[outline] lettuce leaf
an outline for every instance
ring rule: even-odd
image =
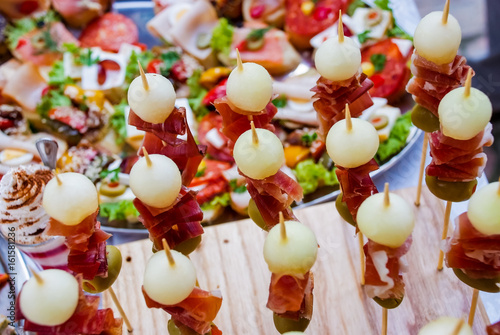
[[[114,111],[115,111],[112,115],[110,119],[110,125],[116,135],[116,142],[119,146],[124,143],[127,137],[127,128],[126,130],[127,121],[125,118],[125,108],[128,106],[125,100],[121,100],[120,104],[114,106]]]
[[[335,172],[334,168],[331,172],[323,165],[319,163],[315,163],[313,159],[307,159],[297,164],[297,165],[293,171],[297,179],[305,194],[313,193],[320,186],[326,185],[331,186],[338,185],[338,181]]]
[[[234,27],[230,24],[226,18],[221,18],[217,26],[213,29],[212,33],[212,37],[210,43],[211,48],[216,52],[220,52],[227,56],[229,54],[233,36]]]
[[[48,23],[60,21],[59,16],[53,11],[49,11],[44,15],[40,17],[36,18],[25,18],[14,21],[5,28],[5,34],[8,47],[10,50],[14,50],[17,46],[20,38],[26,34],[38,28],[43,26]]]
[[[387,140],[379,144],[379,148],[375,157],[376,161],[380,164],[386,161],[393,156],[400,152],[405,145],[412,125],[411,120],[411,113],[405,113],[397,119],[393,128],[391,131]]]
[[[201,209],[204,210],[209,210],[214,208],[219,205],[225,207],[229,206],[230,202],[230,195],[229,193],[225,193],[220,195],[215,196],[212,200],[201,205]]]
[[[134,205],[132,200],[122,200],[115,203],[104,203],[100,204],[100,210],[99,215],[102,217],[106,217],[109,221],[118,220],[125,220],[130,217],[138,217],[139,213],[136,209]]]
[[[195,116],[200,119],[204,116],[209,113],[209,110],[203,105],[202,101],[208,91],[204,87],[200,85],[199,81],[202,73],[201,69],[197,69],[190,78],[187,79],[187,84],[190,91],[188,99],[188,102]]]

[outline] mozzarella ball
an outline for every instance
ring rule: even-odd
[[[153,154],[148,156],[151,161],[151,165],[148,165],[146,157],[142,157],[135,163],[130,172],[130,187],[135,196],[147,205],[157,208],[164,208],[170,206],[176,199],[182,187],[182,180],[180,172],[176,164],[169,158],[165,156],[157,154]]]
[[[437,319],[427,324],[427,325],[420,329],[418,335],[442,335],[455,334],[453,332],[457,326],[460,321],[460,319],[452,317],[441,317]],[[471,327],[464,321],[457,335],[473,335]]]
[[[320,75],[332,81],[342,81],[351,78],[358,72],[361,65],[361,53],[359,48],[351,38],[345,37],[343,42],[339,42],[337,38],[331,38],[322,43],[316,52],[315,57],[315,66]]]
[[[164,251],[162,250],[155,253],[149,260],[146,266],[143,285],[144,289],[150,298],[159,303],[166,305],[174,305],[186,299],[192,292],[196,284],[196,271],[190,259],[179,252],[172,250],[171,251],[175,264],[171,265]]]
[[[449,13],[447,23],[443,24],[442,19],[443,11],[436,11],[428,14],[419,22],[414,35],[414,45],[419,55],[432,62],[439,65],[450,63],[454,60],[461,42],[461,30],[458,21]]]
[[[22,289],[19,302],[21,310],[25,317],[32,322],[44,326],[54,326],[62,324],[69,320],[75,311],[78,304],[79,296],[79,285],[76,279],[70,274],[64,271],[55,269],[41,271],[37,274],[42,278],[43,283],[39,283],[36,278],[32,277],[25,283]]]
[[[286,233],[286,240],[281,237],[281,225],[278,224],[272,228],[266,238],[264,245],[264,257],[270,271],[277,274],[300,275],[307,273],[311,269],[315,262],[317,257],[318,244],[314,233],[308,226],[296,221],[285,221]]]
[[[236,163],[239,169],[247,176],[254,179],[264,179],[277,173],[285,161],[284,151],[282,143],[274,133],[266,129],[257,128],[258,143],[254,145],[252,137],[252,130],[249,130],[242,134],[237,140],[234,147],[233,154]]]
[[[475,229],[476,229],[483,234],[488,235],[500,235],[500,205],[499,182],[494,182],[480,189],[474,193],[470,199],[468,206],[468,217]]]
[[[364,201],[359,208],[357,215],[357,224],[361,232],[371,240],[382,245],[394,248],[401,246],[412,233],[414,226],[414,217],[413,210],[403,198],[393,193],[389,193],[390,204],[387,207],[384,202],[384,193],[378,193],[371,196]]]
[[[464,94],[466,88],[460,87],[449,92],[441,101],[438,108],[439,118],[443,134],[449,137],[460,140],[467,140],[472,138],[484,129],[490,120],[492,115],[492,105],[488,97],[482,92],[474,88],[471,88],[470,94],[467,98]]]
[[[346,126],[346,120],[341,120],[332,126],[326,138],[326,145],[327,151],[334,163],[346,168],[354,168],[367,163],[375,156],[379,146],[379,137],[377,132],[373,125],[369,122],[362,119],[352,118],[352,127],[349,131]]]
[[[241,70],[237,67],[232,71],[228,78],[226,92],[229,101],[237,107],[245,111],[252,112],[261,112],[271,100],[272,94],[272,81],[271,77],[265,68],[260,65],[253,63],[243,63],[243,70]]]
[[[143,121],[156,124],[164,122],[172,112],[175,106],[176,94],[172,84],[169,80],[161,75],[149,73],[146,76],[148,82],[149,88],[147,91],[144,87],[141,76],[135,78],[130,85],[128,92],[128,102],[133,112],[139,116]]]
[[[49,216],[62,223],[69,226],[77,225],[90,215],[94,213],[98,208],[98,193],[94,184],[85,176],[81,174],[69,172],[57,175],[62,184],[55,178],[51,179],[47,184],[44,191],[42,205]]]

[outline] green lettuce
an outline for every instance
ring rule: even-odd
[[[335,172],[334,168],[331,172],[323,165],[319,163],[315,163],[313,159],[307,159],[297,164],[297,165],[293,171],[297,179],[305,194],[313,193],[320,186],[331,186],[338,185],[338,181]]]
[[[187,79],[187,84],[190,91],[188,99],[188,102],[195,116],[200,119],[204,116],[209,113],[209,110],[203,105],[202,101],[208,91],[204,87],[200,85],[199,81],[202,73],[201,68],[194,71],[192,76]]]
[[[386,161],[393,156],[400,152],[405,145],[412,125],[411,120],[411,113],[406,113],[397,119],[393,128],[391,131],[387,140],[379,144],[379,148],[375,157],[376,161],[380,164]]]
[[[118,220],[125,220],[130,217],[138,217],[139,213],[136,209],[134,205],[132,200],[122,200],[115,203],[104,203],[100,204],[100,210],[99,215],[102,217],[106,217],[109,221]]]
[[[127,137],[127,128],[126,130],[127,121],[125,117],[125,109],[128,105],[124,99],[120,104],[114,106],[114,112],[110,119],[110,125],[116,135],[116,142],[119,146],[124,143]]]
[[[201,205],[201,209],[205,211],[205,210],[209,210],[215,208],[215,207],[220,205],[224,207],[225,207],[229,206],[230,202],[230,194],[228,193],[223,193],[225,194],[218,195],[212,199],[212,200]]]
[[[234,27],[230,24],[226,18],[221,18],[218,23],[218,25],[214,28],[212,32],[212,36],[210,44],[211,48],[216,52],[220,52],[227,56],[229,54],[233,36]]]

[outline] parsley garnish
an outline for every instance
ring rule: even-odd
[[[239,185],[238,187],[238,183],[236,179],[233,179],[229,181],[229,185],[233,192],[236,193],[243,193],[247,190],[246,185]]]
[[[382,54],[373,54],[370,58],[370,60],[373,64],[376,72],[379,72],[383,70],[385,66],[386,62],[386,55]]]
[[[254,29],[246,36],[246,40],[249,41],[256,41],[264,38],[264,35],[273,27],[265,27],[267,28]]]
[[[413,41],[413,37],[408,34],[399,27],[400,26],[394,25],[394,27],[387,31],[387,36],[390,37],[396,37],[411,40]]]
[[[118,182],[119,180],[119,174],[121,171],[119,167],[118,168],[111,170],[105,169],[102,171],[101,172],[99,176],[102,179],[108,178],[110,182]]]
[[[306,133],[303,135],[302,135],[301,139],[304,144],[304,145],[309,146],[313,143],[312,142],[316,140],[318,136],[316,132],[312,133]]]
[[[370,32],[370,30],[365,30],[365,31],[361,33],[357,36],[360,43],[363,44],[368,38],[369,40],[369,36],[368,36]]]
[[[164,67],[161,67],[161,74],[166,77],[168,77],[172,68],[173,65],[181,58],[179,54],[177,52],[173,51],[168,51],[167,53],[163,54],[160,56],[164,63]]]
[[[125,142],[127,135],[127,128],[126,130],[127,121],[125,118],[125,108],[127,107],[127,103],[123,100],[120,104],[114,106],[115,111],[110,119],[110,125],[113,130],[117,136],[116,138],[116,142],[119,146]]]
[[[203,177],[205,174],[206,168],[207,167],[203,168],[202,169],[197,171],[195,175],[195,177],[200,178],[198,177]]]
[[[287,102],[287,98],[286,96],[282,94],[283,95],[279,95],[276,99],[272,100],[272,103],[278,108],[282,108],[286,106]]]

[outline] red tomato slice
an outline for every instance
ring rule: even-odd
[[[164,63],[163,60],[159,59],[153,59],[148,63],[146,71],[148,73],[152,73],[161,74],[161,68]]]
[[[397,45],[390,39],[387,39],[370,46],[362,51],[362,62],[370,62],[372,55],[379,54],[384,54],[386,57],[385,65],[382,71],[377,72],[368,79],[374,81],[374,87],[369,91],[372,97],[376,97],[387,98],[390,103],[398,99],[405,91],[405,87],[408,81],[410,73],[410,70],[407,65],[407,59],[403,57]]]

